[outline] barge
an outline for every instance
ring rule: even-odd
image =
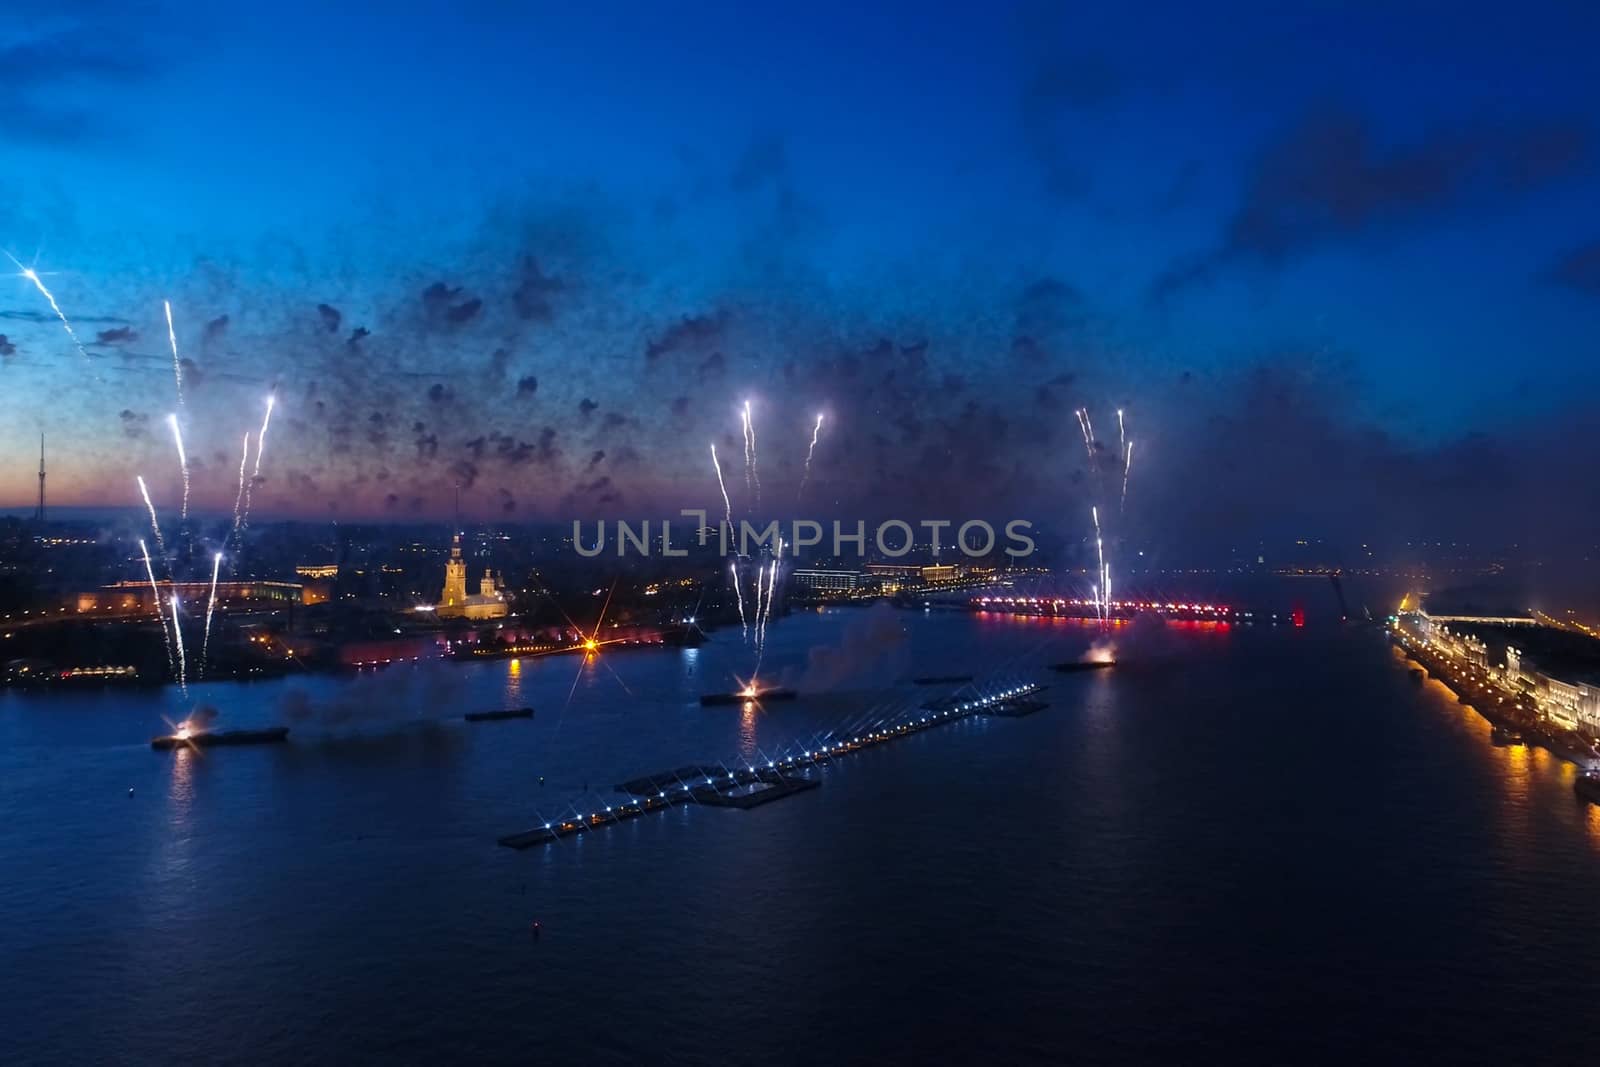
[[[760,690],[750,687],[736,692],[703,694],[699,699],[702,707],[737,705],[747,702],[762,703],[795,700],[799,694],[793,689],[779,688]]]
[[[478,711],[466,713],[463,717],[466,722],[482,722],[515,719],[532,719],[535,710],[531,707],[522,707],[514,709]]]
[[[1110,668],[1116,664],[1114,660],[1081,660],[1077,661],[1069,661],[1052,665],[1051,669],[1056,672],[1067,673],[1090,671]]]
[[[263,729],[247,730],[189,732],[184,729],[173,735],[154,737],[150,743],[153,749],[164,750],[182,747],[206,747],[279,743],[286,741],[289,731],[288,727],[272,727]]]

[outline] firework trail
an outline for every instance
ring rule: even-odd
[[[200,671],[204,676],[208,656],[209,640],[216,597],[218,578],[223,553],[217,552],[214,556],[214,564],[209,596],[205,618],[204,634],[200,664]]]
[[[183,492],[180,519],[186,519],[190,490],[190,474],[177,414],[168,415],[168,422],[172,430],[180,463],[183,485]]]
[[[1125,452],[1125,458],[1124,475],[1122,487],[1121,508],[1125,508],[1129,477],[1131,470],[1131,460],[1133,452],[1133,442],[1129,441],[1126,445]]]
[[[747,482],[747,488],[753,488],[757,507],[760,506],[761,489],[757,464],[756,439],[750,407],[750,402],[746,400],[743,410],[743,423],[745,439],[745,450]]]
[[[247,528],[252,501],[254,483],[260,472],[267,432],[275,403],[275,394],[268,394],[265,413],[260,431],[257,436],[257,446],[255,462],[251,477],[246,486],[244,497],[244,505],[241,520],[241,529]]]
[[[711,455],[716,473],[717,479],[725,505],[726,523],[731,533],[733,525],[731,518],[731,503],[726,488],[722,470],[717,455],[714,441],[710,446]]]
[[[154,534],[160,554],[164,557],[165,553],[164,539],[161,532],[156,512],[147,489],[144,479],[140,476],[136,476],[138,486],[149,513]]]
[[[742,593],[738,573],[737,562],[732,562],[729,567],[733,586],[736,591],[739,615],[741,620],[741,630],[744,637],[748,638],[748,629]]]
[[[30,281],[45,298],[60,321],[69,337],[84,359],[93,367],[93,361],[78,337],[73,327],[57,303],[53,295],[43,283],[37,272],[18,261],[9,251],[5,255],[19,268],[22,277]]]
[[[141,538],[139,543],[153,596],[158,618],[161,622],[164,641],[170,668],[176,671],[176,665],[171,638],[166,625],[165,615],[160,606],[159,590],[146,544]]]
[[[177,346],[170,301],[163,301],[169,337],[169,342],[173,357],[177,404],[180,410],[183,406],[183,384],[182,369]]]
[[[243,438],[243,447],[239,472],[235,507],[233,511],[233,520],[231,537],[236,537],[239,531],[241,519],[241,510],[246,488],[246,469],[249,453],[250,434],[246,431]]]
[[[1104,594],[1098,588],[1096,594],[1097,611],[1103,620],[1106,616],[1108,608],[1109,584],[1106,580],[1107,574],[1097,506],[1092,506],[1092,514],[1095,531],[1095,535],[1099,568],[1100,587],[1104,589]]]
[[[764,627],[762,601],[764,570],[759,564],[756,568],[757,577],[755,591],[755,639],[758,656],[763,647],[764,641]]]
[[[818,413],[809,447],[806,456],[803,473],[797,497],[797,502],[803,493],[810,475],[813,457],[823,421],[823,413]]]
[[[179,617],[179,599],[175,592],[171,598],[171,603],[173,619],[173,629],[177,653],[178,677],[180,687],[186,694],[186,663],[185,652]]]
[[[1095,465],[1095,453],[1093,443],[1092,431],[1088,419],[1086,409],[1079,408],[1075,412],[1079,422],[1087,453],[1091,466]]]

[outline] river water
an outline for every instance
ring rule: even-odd
[[[458,665],[396,665],[376,674],[192,686],[190,702],[216,706],[219,728],[290,722],[289,745],[170,753],[147,747],[185,707],[175,691],[0,694],[0,1048],[18,1060],[501,1059],[632,1063],[1182,1059],[1323,1060],[1406,1054],[1479,1059],[1585,1051],[1600,968],[1600,815],[1574,800],[1571,767],[1540,751],[1490,746],[1487,725],[1435,683],[1415,684],[1375,629],[1159,624],[1122,632],[1114,671],[1051,676],[1044,665],[1084,654],[1096,632],[1085,623],[875,609],[799,614],[771,626],[762,677],[799,686],[802,699],[757,710],[699,707],[697,696],[749,673],[753,654],[726,630],[704,647]],[[994,686],[1036,677],[1050,684],[1050,709],[1022,719],[971,719],[851,756],[820,770],[823,788],[750,811],[682,807],[524,853],[496,846],[497,836],[616,801],[615,781],[693,761],[755,762],[909,709],[940,690],[909,685],[912,675],[963,673]],[[467,725],[461,712],[527,704],[534,720]]]

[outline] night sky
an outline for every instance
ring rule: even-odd
[[[1074,521],[1097,491],[1073,409],[1087,405],[1111,467],[1116,465],[1115,409],[1125,408],[1136,451],[1127,522],[1201,538],[1270,531],[1358,536],[1447,533],[1585,544],[1600,513],[1589,472],[1600,371],[1600,81],[1591,73],[1600,19],[1579,5],[1436,6],[1399,15],[1341,5],[1176,5],[1133,12],[974,5],[545,5],[391,6],[381,18],[278,3],[249,12],[161,5],[23,3],[0,15],[0,245],[39,270],[89,349],[87,364],[26,278],[0,279],[0,506],[31,504],[38,433],[49,436],[54,503],[134,508],[140,471],[166,507],[179,484],[165,418],[176,403],[161,300],[172,300],[186,379],[185,427],[201,510],[232,507],[240,445],[273,385],[280,396],[255,507],[260,514],[404,519],[449,515],[456,483],[471,516],[520,520],[665,513],[717,501],[706,445],[715,439],[743,493],[739,405],[752,400],[766,512],[789,513],[814,414],[827,413],[805,511],[828,517],[889,509]]]

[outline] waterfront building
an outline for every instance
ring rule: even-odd
[[[798,569],[790,573],[790,580],[798,585],[822,592],[851,592],[858,588],[863,577],[859,572],[839,570],[813,569]]]
[[[467,594],[467,566],[462,554],[460,534],[453,536],[451,556],[446,565],[443,592],[434,612],[441,617],[455,617],[476,620],[499,618],[507,616],[508,608],[503,595],[497,588],[492,570],[486,570],[480,581],[480,592],[472,595]]]

